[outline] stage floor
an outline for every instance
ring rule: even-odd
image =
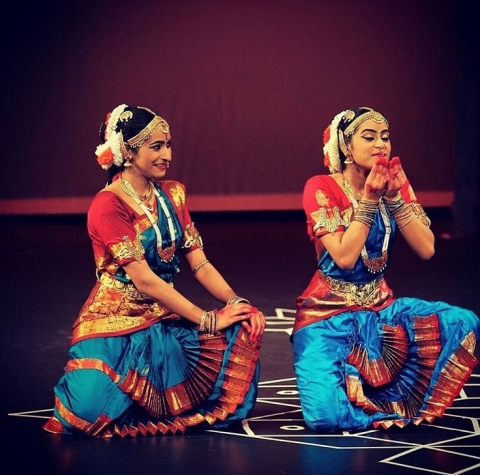
[[[250,418],[231,430],[196,432],[188,435],[104,440],[51,435],[42,430],[42,425],[52,412],[54,385],[63,371],[69,345],[71,324],[95,280],[93,258],[83,216],[0,216],[3,271],[3,344],[0,351],[3,371],[1,396],[4,466],[3,473],[76,474],[129,474],[133,473],[192,474],[320,474],[349,475],[386,472],[390,475],[407,474],[480,474],[480,366],[475,372],[444,417],[431,424],[388,430],[369,430],[352,433],[318,434],[307,428],[302,418],[295,382],[289,338],[293,323],[295,300],[309,281],[315,269],[314,249],[307,238],[303,213],[290,211],[267,213],[196,213],[193,218],[202,235],[207,255],[237,291],[248,298],[266,314],[268,323],[261,354],[261,379],[257,404]],[[441,239],[440,234],[451,232],[451,221],[448,210],[428,210],[437,239],[436,254],[431,261],[422,262],[408,250],[401,237],[386,276],[397,296],[413,296],[431,300],[441,300],[471,309],[480,315],[479,287],[477,277],[480,240]],[[184,266],[175,286],[202,307],[213,308],[219,305],[201,289]]]

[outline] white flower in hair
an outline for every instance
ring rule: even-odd
[[[121,104],[114,109],[108,116],[105,132],[105,143],[99,145],[96,149],[97,161],[102,167],[107,170],[114,164],[120,167],[124,162],[124,158],[121,149],[121,143],[123,140],[123,136],[121,132],[116,132],[117,125],[120,117],[126,108],[127,104]]]
[[[338,136],[338,127],[341,120],[348,111],[346,110],[336,115],[329,126],[325,129],[323,138],[324,144],[323,150],[324,154],[324,163],[331,173],[339,173],[341,170]]]

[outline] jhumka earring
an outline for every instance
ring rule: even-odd
[[[348,154],[345,159],[344,164],[352,164],[354,163],[352,159],[350,154]]]
[[[132,166],[132,164],[133,158],[131,157],[126,157],[125,160],[124,166],[127,168]]]

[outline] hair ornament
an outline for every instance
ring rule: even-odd
[[[353,134],[360,124],[370,119],[378,123],[385,122],[388,127],[388,122],[382,114],[368,107],[362,107],[357,110],[346,110],[341,112],[335,116],[332,122],[327,128],[324,133],[324,164],[332,174],[341,172],[342,168],[340,154],[340,150],[347,158],[343,163],[353,163],[348,160],[348,151],[345,139]]]
[[[324,132],[323,138],[324,142],[323,153],[324,151],[324,163],[331,173],[337,173],[341,171],[341,167],[339,151],[338,130],[340,122],[346,113],[351,111],[342,111],[334,117],[331,123]]]
[[[124,155],[122,152],[122,146],[124,147],[123,135],[121,131],[117,132],[118,123],[123,115],[122,121],[126,122],[134,115],[130,112],[130,117],[125,118],[128,115],[129,111],[125,111],[127,104],[121,104],[115,108],[112,112],[107,115],[105,133],[105,142],[97,146],[95,153],[97,156],[97,161],[103,169],[107,170],[114,164],[119,167],[124,163]]]
[[[120,114],[119,119],[120,121],[125,123],[129,121],[133,116],[133,113],[130,111],[125,111]]]
[[[353,120],[355,116],[355,112],[351,110],[347,110],[344,115],[343,117],[344,121],[349,121]]]

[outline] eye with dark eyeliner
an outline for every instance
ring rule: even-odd
[[[163,142],[157,142],[151,145],[150,148],[156,151],[160,150],[164,145],[167,149],[172,147],[172,142],[170,141],[165,142],[161,141]]]
[[[376,140],[376,137],[372,136],[362,136],[363,139],[369,142]],[[390,141],[390,137],[388,136],[383,136],[382,135],[381,140],[385,142],[389,142]]]

